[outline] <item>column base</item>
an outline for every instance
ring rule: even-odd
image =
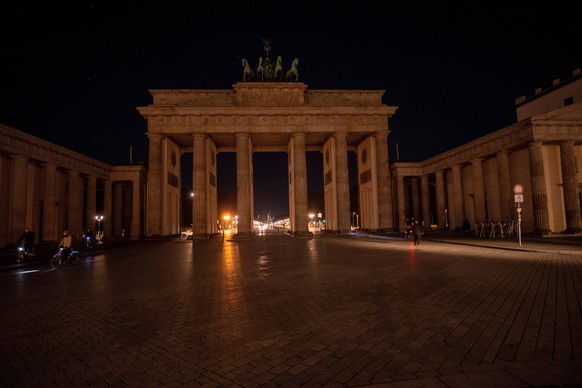
[[[294,237],[301,238],[308,238],[313,237],[314,234],[312,232],[308,231],[290,231],[289,234]]]
[[[241,232],[237,233],[232,237],[236,240],[246,240],[251,239],[255,236],[250,232]]]

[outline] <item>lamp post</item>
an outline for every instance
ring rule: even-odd
[[[95,218],[98,224],[98,226],[96,234],[96,239],[98,244],[102,244],[103,232],[101,228],[101,223],[104,217],[102,216],[104,215],[96,215]]]

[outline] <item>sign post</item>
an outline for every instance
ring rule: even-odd
[[[519,246],[521,247],[522,243],[521,242],[521,211],[522,213],[521,203],[523,203],[523,196],[524,190],[523,185],[519,184],[515,184],[513,187],[514,197],[515,203],[516,203],[518,219],[518,232]]]

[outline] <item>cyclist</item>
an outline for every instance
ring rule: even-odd
[[[24,248],[26,253],[28,254],[33,252],[33,249],[35,240],[35,236],[33,231],[28,227],[26,227],[23,233],[20,237],[17,242],[18,245],[22,241],[24,241]]]
[[[62,247],[63,249],[61,253],[61,256],[65,259],[67,258],[70,253],[72,246],[72,237],[67,229],[63,233],[63,237],[58,247]]]

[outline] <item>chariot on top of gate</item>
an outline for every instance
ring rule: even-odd
[[[277,56],[274,62],[270,55],[271,48],[270,44],[272,40],[271,38],[262,38],[266,55],[265,57],[259,57],[256,68],[253,68],[250,62],[245,58],[242,59],[243,75],[243,82],[281,82],[285,81],[292,82],[297,82],[299,78],[298,69],[299,62],[298,58],[294,58],[291,63],[290,67],[286,70],[283,67],[283,60],[281,56]]]

